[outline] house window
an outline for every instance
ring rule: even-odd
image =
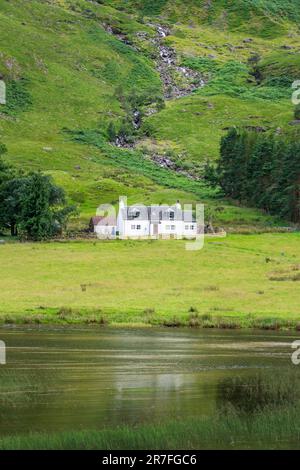
[[[136,228],[138,230],[142,229],[141,228],[141,225],[137,225]]]
[[[130,208],[128,214],[130,218],[135,219],[133,218],[138,218],[140,215],[140,210],[139,210],[135,208]]]
[[[185,230],[189,230],[189,226],[187,225],[185,225]]]
[[[174,212],[170,212],[169,214],[169,218],[170,220],[174,220]]]
[[[175,225],[172,225],[171,228],[171,230],[175,230],[176,226],[175,228]]]
[[[166,230],[170,230],[170,225],[166,225]]]
[[[135,225],[131,225],[131,229],[134,230],[135,230],[136,226]]]
[[[190,228],[192,230],[194,230],[194,225],[191,225]]]

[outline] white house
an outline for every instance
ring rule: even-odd
[[[91,229],[101,238],[114,238],[118,237],[123,239],[130,238],[140,239],[145,238],[151,238],[155,239],[162,238],[187,238],[191,239],[196,238],[197,233],[199,233],[199,228],[197,222],[194,218],[191,210],[183,210],[178,201],[174,206],[160,205],[145,206],[140,204],[129,206],[126,205],[125,198],[120,198],[119,211],[116,220],[111,216],[107,217],[94,217],[91,221]]]

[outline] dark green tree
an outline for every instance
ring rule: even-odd
[[[220,183],[226,195],[230,196],[250,205],[258,207],[278,216],[296,222],[300,222],[300,146],[298,134],[283,136],[270,133],[248,132],[232,129],[221,141],[221,152],[219,164]]]
[[[204,179],[209,185],[213,187],[217,187],[219,183],[219,179],[217,169],[215,165],[210,160],[206,160],[205,162],[203,175]]]
[[[18,224],[21,220],[22,206],[22,200],[25,188],[25,178],[17,178],[9,179],[1,185],[0,192],[0,227],[3,229],[9,229],[12,236],[16,236],[18,233]]]
[[[70,214],[74,212],[74,208],[66,206],[65,195],[63,189],[55,185],[51,177],[38,172],[27,175],[24,184],[24,191],[21,202],[20,229],[27,238],[34,240],[40,240],[52,237],[62,231]]]

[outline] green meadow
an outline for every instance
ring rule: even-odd
[[[246,327],[271,329],[284,328],[300,328],[300,274],[299,233],[283,234],[270,233],[253,235],[229,235],[225,238],[205,238],[204,249],[197,251],[185,250],[185,240],[109,241],[85,241],[38,243],[8,243],[0,246],[0,263],[3,274],[1,281],[1,322],[8,324],[13,323],[78,323],[95,324],[152,325],[233,328]]]

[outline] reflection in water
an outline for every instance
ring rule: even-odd
[[[226,332],[189,330],[143,329],[137,330],[43,328],[37,329],[1,329],[0,336],[7,344],[7,366],[0,366],[0,434],[33,431],[57,431],[99,428],[127,423],[131,424],[216,413],[220,388],[219,383],[236,376],[248,376],[264,368],[281,369],[290,363],[290,344],[296,338],[286,333],[252,333],[237,331]]]

